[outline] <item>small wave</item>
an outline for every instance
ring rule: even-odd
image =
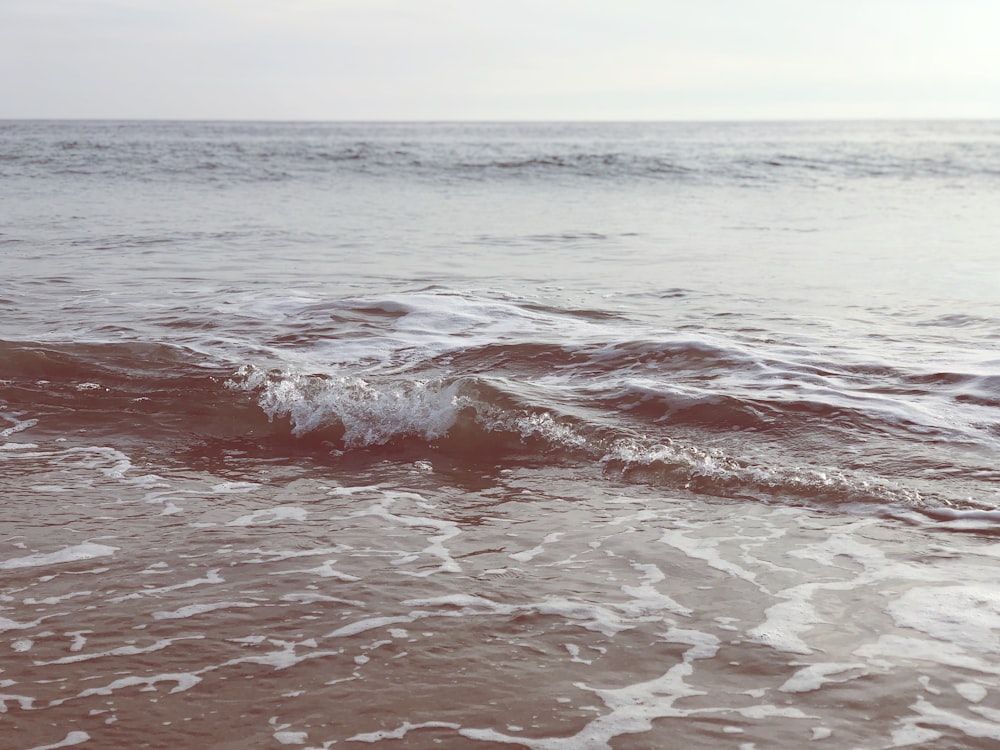
[[[709,449],[677,442],[653,443],[627,438],[613,441],[601,460],[608,471],[626,480],[661,486],[678,487],[703,494],[768,501],[774,499],[838,505],[852,503],[900,505],[904,507],[921,507],[926,501],[920,492],[885,479],[848,471],[810,467],[768,465],[737,457],[718,449]]]
[[[485,379],[375,382],[355,377],[334,377],[243,368],[228,386],[252,394],[271,420],[288,420],[293,438],[317,442],[334,452],[411,445],[414,439],[438,456],[471,463],[545,460],[549,464],[576,464],[626,482],[732,498],[841,504],[848,503],[890,504],[920,508],[926,501],[919,491],[864,472],[771,464],[680,440],[655,440],[631,435],[619,425],[601,425],[527,403],[495,383]]]
[[[551,320],[545,311],[499,306],[509,320],[490,323],[486,307],[440,311],[434,305],[388,300],[353,300],[336,308],[345,315],[378,316],[432,344],[416,351],[413,336],[400,340],[407,355],[384,366],[335,361],[323,367],[314,357],[282,357],[279,366],[218,364],[186,348],[151,344],[0,342],[0,353],[9,365],[0,384],[0,405],[14,417],[0,431],[38,442],[40,434],[102,431],[129,443],[183,445],[192,459],[233,449],[276,458],[307,455],[322,463],[349,454],[362,461],[406,456],[408,461],[444,458],[458,466],[571,465],[615,479],[724,497],[839,503],[850,502],[965,504],[936,490],[949,482],[980,502],[990,477],[980,456],[998,437],[976,421],[996,397],[995,377],[968,373],[893,374],[891,381],[929,394],[921,401],[870,390],[867,375],[859,387],[848,372],[822,374],[771,359],[762,349],[677,335],[666,339],[568,344],[546,339],[496,336],[494,326],[517,327],[525,315]],[[573,318],[573,324],[600,333],[597,321]],[[477,344],[479,326],[488,326],[491,344]],[[297,300],[294,307],[317,306],[315,300]]]

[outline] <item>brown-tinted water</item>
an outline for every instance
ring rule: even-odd
[[[997,220],[1000,133],[994,123],[642,125],[354,125],[7,123],[0,125],[0,175],[5,180],[0,250],[0,748],[174,748],[665,748],[988,748],[1000,741],[1000,475]]]

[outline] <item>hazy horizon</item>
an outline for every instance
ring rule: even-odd
[[[858,123],[950,123],[968,122],[973,123],[1000,122],[1000,117],[942,117],[842,117],[758,118],[624,119],[542,119],[520,118],[471,119],[455,118],[450,119],[364,118],[318,119],[262,118],[134,117],[0,117],[0,122],[99,122],[172,123],[294,124],[371,124],[375,125],[464,124],[564,124],[568,125],[605,124],[714,124],[793,124]]]

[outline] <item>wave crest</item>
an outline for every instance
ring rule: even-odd
[[[285,417],[291,422],[293,436],[334,429],[345,446],[353,448],[386,444],[395,438],[415,436],[431,441],[445,436],[456,420],[462,404],[458,382],[446,383],[440,380],[374,383],[357,376],[333,377],[263,370],[249,366],[240,369],[227,385],[232,388],[257,394],[257,402],[271,421]]]

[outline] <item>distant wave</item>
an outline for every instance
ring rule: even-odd
[[[996,147],[998,135],[983,124],[978,131],[943,134],[930,127],[922,137],[901,138],[890,126],[838,140],[805,130],[800,137],[775,142],[755,137],[753,124],[720,124],[695,130],[681,124],[621,124],[596,133],[543,122],[527,128],[534,137],[515,139],[492,132],[486,123],[479,127],[438,124],[361,128],[344,124],[238,124],[13,122],[5,124],[0,160],[0,177],[57,176],[85,179],[89,176],[215,184],[327,179],[342,172],[435,181],[538,179],[632,180],[745,185],[784,183],[806,185],[850,179],[1000,179],[1000,153]]]

